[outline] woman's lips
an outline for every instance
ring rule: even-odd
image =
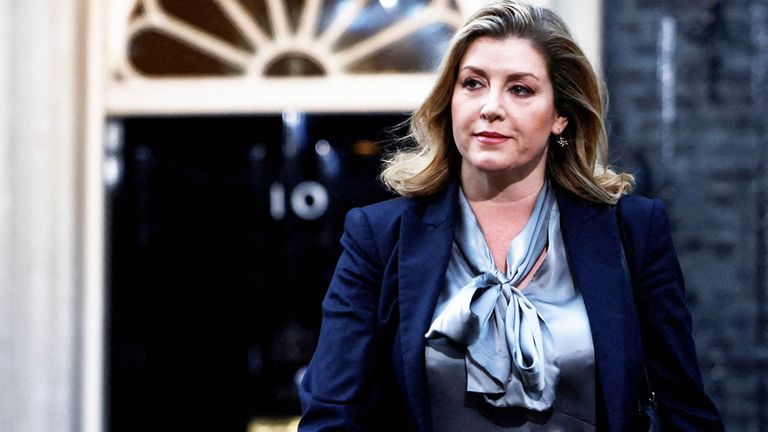
[[[478,141],[484,144],[498,144],[503,142],[509,139],[511,137],[495,132],[484,131],[474,134],[474,135]]]

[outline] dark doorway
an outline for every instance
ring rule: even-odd
[[[290,113],[268,116],[111,119],[110,127],[117,137],[111,148],[121,169],[108,193],[109,244],[108,353],[108,423],[111,431],[190,430],[243,431],[254,418],[288,418],[299,415],[297,383],[314,350],[320,322],[320,304],[340,252],[339,242],[345,214],[350,208],[389,198],[390,194],[376,181],[383,149],[399,134],[391,129],[408,117],[402,114],[362,115],[311,115]]]

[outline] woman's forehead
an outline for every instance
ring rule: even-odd
[[[469,45],[460,62],[459,71],[466,69],[483,71],[487,74],[525,74],[532,75],[541,80],[548,78],[546,61],[532,40],[512,37],[502,39],[484,36],[476,39]]]

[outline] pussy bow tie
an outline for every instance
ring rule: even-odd
[[[556,348],[549,328],[533,304],[517,287],[529,273],[547,245],[549,219],[555,199],[551,190],[546,183],[540,194],[528,223],[512,242],[507,259],[507,274],[498,271],[468,202],[461,195],[462,219],[457,227],[455,247],[460,249],[459,259],[452,259],[451,265],[458,265],[463,274],[476,275],[449,300],[444,309],[435,319],[426,334],[427,338],[447,338],[456,343],[466,346],[465,360],[467,375],[467,392],[480,394],[485,402],[497,407],[522,407],[537,411],[544,411],[552,407],[559,375]]]

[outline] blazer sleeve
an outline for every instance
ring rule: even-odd
[[[357,431],[374,429],[368,423],[373,416],[369,415],[377,403],[378,384],[375,378],[379,372],[378,322],[377,313],[383,263],[376,247],[374,233],[364,212],[359,209],[354,209],[347,214],[341,242],[343,249],[322,306],[322,321],[317,349],[300,385],[300,394],[303,414],[299,427],[299,431],[321,431],[334,430]]]
[[[642,233],[636,222],[628,235],[634,238],[631,244],[635,256],[631,258],[634,270],[633,281],[645,355],[645,362],[650,384],[657,398],[663,429],[678,431],[723,431],[724,426],[716,408],[704,391],[693,339],[691,317],[685,301],[685,292],[683,276],[672,240],[668,217],[661,201],[655,199],[651,204],[650,215],[645,224],[647,232]],[[624,218],[632,219],[636,214]]]

